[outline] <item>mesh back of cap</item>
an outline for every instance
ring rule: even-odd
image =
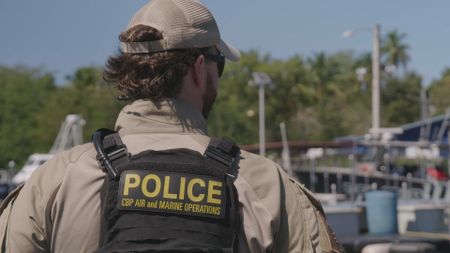
[[[193,0],[153,0],[138,11],[133,17],[128,26],[128,29],[139,24],[150,26],[162,32],[167,49],[194,48],[205,47],[215,45],[219,43],[220,39],[219,31],[216,23],[211,13],[202,5],[198,2]]]

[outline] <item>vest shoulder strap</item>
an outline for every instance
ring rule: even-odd
[[[116,178],[119,176],[117,166],[122,163],[129,161],[129,154],[126,145],[122,141],[118,133],[110,129],[102,128],[96,131],[93,135],[92,140],[95,148],[97,152],[97,159],[100,165],[111,177]]]
[[[230,178],[236,179],[239,167],[240,153],[240,149],[232,140],[225,138],[220,139],[216,138],[212,138],[208,146],[205,151],[204,155],[208,160],[221,167],[226,169],[227,173],[226,173]]]
[[[225,138],[220,139],[216,138],[211,138],[210,142],[204,153],[204,157],[211,162],[216,164],[216,165],[225,169],[227,177],[226,178],[226,182],[229,187],[234,189],[233,182],[237,178],[239,167],[239,161],[241,158],[240,153],[240,149],[232,140]],[[230,253],[234,252],[234,248],[236,247],[236,243],[240,221],[239,207],[236,211],[238,213],[233,217],[231,217],[231,223],[234,224],[234,233],[232,241],[233,248],[230,248]],[[231,201],[234,203],[238,203],[238,196],[236,191],[233,191],[230,195]]]
[[[94,146],[97,152],[97,159],[101,167],[112,177],[118,177],[117,165],[124,163],[129,161],[130,154],[129,154],[126,146],[122,141],[118,133],[110,129],[103,128],[99,129],[93,134],[92,139]],[[226,168],[228,177],[236,178],[239,167],[240,153],[240,149],[232,140],[225,138],[220,139],[216,138],[211,138],[211,140],[205,151],[204,155],[207,159],[223,168]]]

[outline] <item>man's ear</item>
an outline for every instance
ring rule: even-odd
[[[205,57],[203,55],[199,55],[192,66],[192,74],[193,80],[196,86],[200,87],[204,85],[206,73]]]

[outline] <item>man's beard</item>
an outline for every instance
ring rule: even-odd
[[[207,78],[205,95],[204,93],[203,97],[203,104],[202,113],[205,119],[207,119],[214,103],[215,99],[217,95],[217,91],[213,86],[213,82],[211,77],[208,73]]]

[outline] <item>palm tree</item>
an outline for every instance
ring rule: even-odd
[[[334,63],[330,61],[330,58],[323,52],[318,52],[320,53],[315,53],[313,57],[306,59],[309,66],[310,72],[310,79],[315,87],[317,91],[316,95],[319,100],[322,100],[326,94],[327,90],[327,85],[329,85],[332,81],[336,71],[336,67]]]
[[[408,52],[409,46],[402,41],[407,35],[403,33],[399,33],[396,29],[392,31],[388,32],[382,42],[381,50],[384,55],[385,59],[384,66],[393,65],[398,68],[401,64],[405,69],[407,64],[410,59]]]

